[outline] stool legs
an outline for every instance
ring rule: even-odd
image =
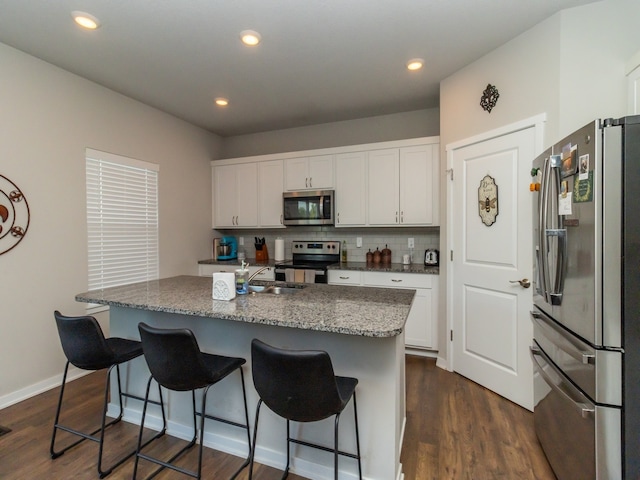
[[[356,440],[356,454],[340,451],[338,447],[338,438],[340,414],[335,415],[334,432],[334,449],[291,438],[290,433],[290,421],[286,419],[287,429],[286,458],[286,465],[281,480],[287,479],[290,467],[290,443],[294,443],[334,453],[334,479],[338,480],[338,455],[348,456],[357,460],[358,467],[359,479],[362,480],[362,471],[357,410],[356,395],[354,391],[353,395],[354,417]],[[263,402],[260,398],[257,403],[253,438],[253,446],[250,457],[249,472],[248,480],[252,480],[253,469],[255,452],[257,443],[257,437],[260,409]]]
[[[90,433],[82,432],[60,424],[60,417],[69,365],[71,363],[67,361],[64,371],[59,398],[54,423],[50,448],[50,453],[52,460],[62,455],[68,450],[87,439],[99,443],[98,465],[97,467],[100,478],[103,478],[110,474],[115,468],[123,463],[129,458],[135,454],[135,450],[121,458],[109,467],[103,470],[102,465],[105,431],[108,427],[117,423],[122,419],[123,409],[122,394],[119,365],[112,365],[108,370],[105,382],[104,396],[101,421],[101,426]],[[118,386],[119,414],[116,418],[108,422],[106,420],[106,416],[109,398],[111,373],[114,367],[116,368]],[[80,439],[68,445],[60,450],[55,449],[56,434],[59,429],[81,437]],[[99,437],[94,436],[100,431]]]
[[[210,419],[246,429],[249,452],[248,457],[229,479],[234,480],[244,468],[249,465],[253,450],[249,428],[248,410],[243,372],[240,368],[245,414],[245,424],[243,424],[207,414],[206,409],[207,396],[210,388],[215,384],[204,387],[202,396],[200,413],[196,408],[195,390],[191,390],[194,435],[190,442],[176,453],[169,460],[165,461],[152,457],[141,452],[144,447],[165,433],[164,429],[146,442],[142,444],[142,438],[150,388],[153,376],[149,378],[146,391],[137,447],[134,465],[133,480],[137,478],[138,463],[140,458],[159,465],[159,468],[146,478],[151,479],[166,467],[197,479],[202,479],[202,464],[204,441],[204,433],[205,419]],[[195,472],[173,465],[174,461],[197,443],[199,441],[198,456],[198,466]],[[160,403],[162,407],[163,422],[166,426],[165,413],[160,384],[159,386],[160,392]],[[197,418],[198,414],[200,416],[199,429]]]

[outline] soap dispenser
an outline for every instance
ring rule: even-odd
[[[243,261],[242,262],[241,268],[235,270],[235,278],[236,294],[243,295],[248,293],[248,285],[249,275],[248,264]]]

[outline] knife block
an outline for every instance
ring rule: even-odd
[[[267,262],[269,259],[267,245],[265,244],[266,245],[262,245],[262,249],[260,250],[256,250],[256,261],[259,262]]]

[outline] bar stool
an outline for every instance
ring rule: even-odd
[[[242,365],[246,363],[245,359],[211,354],[201,352],[194,334],[188,329],[159,329],[140,322],[138,326],[144,355],[151,374],[147,385],[134,468],[133,479],[136,479],[139,459],[143,459],[161,466],[148,477],[153,477],[163,469],[168,468],[198,479],[201,479],[204,427],[206,418],[242,428],[246,430],[249,453],[247,458],[230,479],[233,479],[248,465],[252,450],[243,370]],[[166,461],[142,453],[142,437],[147,407],[147,400],[152,380],[168,390],[179,391],[191,391],[192,397],[194,436],[188,444]],[[240,371],[244,403],[245,417],[244,424],[206,414],[206,401],[209,388],[235,371]],[[197,414],[201,417],[200,422],[199,447],[197,471],[191,471],[177,466],[172,463],[198,441]],[[195,390],[203,389],[200,413],[196,409]],[[164,407],[162,411],[164,421]]]
[[[88,439],[99,443],[98,463],[97,467],[100,478],[107,476],[118,466],[135,454],[135,450],[129,452],[106,469],[102,469],[104,440],[106,428],[117,423],[122,419],[123,411],[123,397],[143,400],[142,398],[121,391],[120,365],[143,354],[141,342],[122,338],[105,338],[100,326],[93,316],[81,316],[73,317],[65,316],[56,310],[54,314],[63,350],[67,360],[64,371],[51,441],[50,452],[52,460],[57,458],[71,448]],[[96,371],[108,368],[107,377],[105,382],[104,397],[101,426],[89,434],[63,425],[59,422],[69,365],[70,363],[80,369]],[[106,416],[109,399],[111,373],[115,366],[117,374],[117,379],[119,406],[119,415],[107,423]],[[60,450],[55,451],[56,434],[59,429],[81,437],[80,439]]]
[[[253,382],[259,397],[256,411],[253,444],[248,480],[252,478],[254,458],[257,437],[260,408],[263,402],[275,413],[287,420],[287,461],[282,480],[288,477],[290,458],[290,444],[294,443],[334,453],[334,478],[338,480],[338,454],[357,459],[360,480],[362,480],[362,474],[355,389],[358,382],[357,378],[335,376],[330,357],[326,351],[306,350],[289,350],[276,348],[254,338],[251,345]],[[290,437],[290,421],[303,422],[319,421],[335,415],[334,446],[330,448]],[[357,455],[338,450],[338,435],[340,415],[353,396]]]

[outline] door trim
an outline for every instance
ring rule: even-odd
[[[450,333],[453,329],[453,266],[449,256],[453,248],[453,224],[454,218],[452,208],[454,194],[451,181],[453,170],[453,155],[455,151],[482,142],[530,128],[534,128],[535,155],[532,159],[544,150],[544,126],[546,122],[546,112],[529,118],[458,141],[446,145],[445,149],[447,160],[446,179],[447,205],[446,212],[447,224],[446,228],[447,240],[447,253],[439,256],[446,261],[446,273],[447,277],[446,288],[446,369],[454,372],[453,342]]]

